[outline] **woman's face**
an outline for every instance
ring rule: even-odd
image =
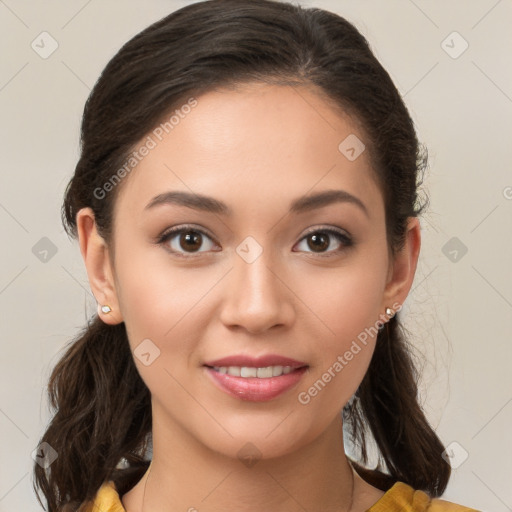
[[[171,128],[154,131],[140,143],[150,148],[125,178],[115,207],[113,293],[104,297],[114,311],[101,317],[108,323],[125,322],[137,369],[152,394],[154,427],[165,438],[188,437],[226,455],[235,456],[246,443],[252,443],[264,458],[285,454],[315,439],[339,418],[340,411],[358,387],[366,371],[374,349],[376,328],[386,306],[401,303],[409,289],[392,288],[386,236],[383,198],[371,172],[364,134],[347,116],[342,116],[310,88],[253,84],[236,90],[223,90],[199,96],[195,107],[183,109]],[[220,362],[230,369],[217,371],[205,365],[232,356],[251,358],[278,357],[294,359],[302,368],[281,376],[280,359]],[[337,200],[313,200],[316,194],[338,192]],[[238,367],[272,367],[271,370],[241,370],[246,377],[235,377]],[[171,228],[184,230],[157,242]],[[97,289],[97,299],[106,289]]]

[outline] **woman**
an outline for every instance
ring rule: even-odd
[[[107,65],[84,107],[81,156],[66,192],[62,218],[69,234],[78,238],[93,293],[98,302],[98,314],[73,342],[52,373],[49,385],[51,404],[57,411],[41,440],[59,455],[47,467],[35,466],[36,483],[45,495],[49,510],[153,512],[173,510],[295,510],[378,511],[472,510],[440,499],[450,477],[450,468],[443,446],[418,404],[416,375],[398,315],[413,283],[420,247],[418,187],[426,159],[419,146],[412,121],[390,77],[375,58],[362,35],[345,19],[323,10],[272,1],[216,0],[189,5],[160,20],[130,40]],[[370,430],[381,457],[376,469],[367,469],[366,430]],[[360,464],[345,454],[344,431],[360,452]]]

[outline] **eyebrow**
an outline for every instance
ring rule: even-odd
[[[173,204],[183,206],[194,209],[227,216],[232,216],[233,212],[226,204],[212,197],[199,194],[182,191],[171,191],[157,195],[148,203],[144,209],[145,211],[160,205]],[[368,209],[360,199],[346,191],[342,190],[328,190],[314,194],[302,196],[292,201],[289,209],[290,213],[299,214],[336,203],[349,203],[357,206],[369,217]]]

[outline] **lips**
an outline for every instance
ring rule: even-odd
[[[227,367],[231,366],[242,367],[249,367],[262,368],[272,366],[289,366],[294,369],[308,366],[307,363],[298,361],[297,360],[282,356],[273,354],[269,354],[258,357],[252,357],[244,355],[235,355],[205,362],[204,365],[210,367]]]
[[[203,365],[211,381],[217,388],[238,399],[259,402],[267,401],[275,398],[296,386],[308,368],[308,364],[287,357],[271,354],[255,358],[243,355],[237,355],[209,361]],[[257,376],[253,376],[257,368]]]

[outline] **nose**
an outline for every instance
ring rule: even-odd
[[[290,326],[294,318],[293,293],[286,284],[286,277],[280,266],[270,261],[265,251],[256,260],[249,263],[235,253],[234,266],[229,275],[226,285],[222,311],[220,316],[223,323],[229,328],[242,328],[253,334],[265,332],[271,328]]]

